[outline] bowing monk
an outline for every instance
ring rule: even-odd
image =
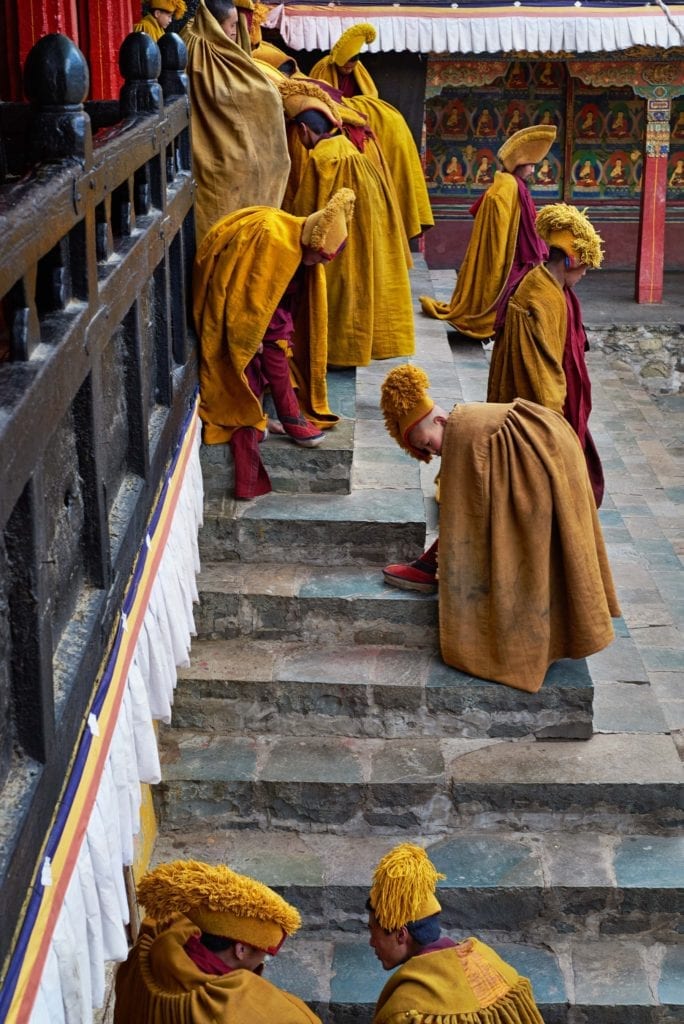
[[[370,158],[358,150],[339,128],[331,99],[309,80],[283,79],[279,86],[286,115],[295,125],[308,156],[298,188],[288,207],[296,215],[305,216],[324,205],[340,187],[352,189],[356,196],[355,216],[350,227],[349,244],[338,260],[326,267],[328,303],[328,359],[330,364],[340,366],[364,366],[372,360],[412,354],[415,345],[412,303],[408,270],[411,260],[392,189]]]
[[[505,404],[484,403],[456,405],[450,414],[433,403],[427,391],[430,382],[423,370],[406,364],[389,372],[382,386],[381,404],[388,432],[411,456],[424,462],[441,455],[440,483],[439,594],[440,647],[443,661],[465,673],[535,693],[541,686],[549,666],[560,658],[584,658],[606,647],[614,637],[611,617],[620,615],[591,486],[577,435],[560,413],[520,398]]]
[[[507,297],[528,270],[542,262],[548,251],[535,229],[536,212],[526,181],[533,171],[535,164],[546,156],[556,136],[556,126],[537,125],[521,129],[509,137],[497,154],[505,170],[495,172],[493,183],[469,210],[475,219],[473,229],[451,298],[447,304],[424,295],[419,298],[425,315],[448,321],[460,334],[485,341],[493,335],[499,310],[504,309]]]

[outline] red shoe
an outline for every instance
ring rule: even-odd
[[[324,433],[320,431],[311,423],[301,416],[298,418],[286,416],[281,418],[281,422],[287,435],[296,443],[305,447],[314,447],[321,443],[324,438]]]
[[[384,582],[397,588],[425,593],[436,593],[438,589],[436,566],[418,559],[408,564],[393,564],[386,567],[383,571]]]

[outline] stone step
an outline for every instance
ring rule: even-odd
[[[682,819],[681,765],[672,739],[669,735],[596,735],[582,744],[570,741],[538,742],[408,736],[395,739],[335,737],[248,736],[166,729],[160,734],[164,781],[155,792],[161,824],[167,830],[246,828],[251,827],[363,835],[381,832],[441,834],[461,828],[506,828],[666,834],[677,828]]]
[[[329,567],[310,564],[280,564],[269,562],[274,552],[265,549],[261,563],[218,562],[206,564],[198,578],[200,603],[195,612],[195,623],[198,637],[211,639],[245,637],[255,640],[323,641],[332,644],[396,644],[405,646],[437,648],[437,602],[435,596],[410,593],[385,585],[379,567]],[[413,557],[421,545],[416,543],[410,551],[404,549],[404,557]],[[255,537],[255,548],[249,552],[256,558],[259,547]]]
[[[325,432],[325,439],[318,448],[308,449],[297,445],[285,436],[272,434],[260,447],[261,459],[268,472],[274,491],[282,493],[324,493],[345,494],[350,492],[355,423],[356,391],[356,370],[352,369],[328,371],[328,393],[330,408],[343,418],[335,427]],[[202,447],[200,453],[206,500],[213,502],[232,502],[234,476],[232,455],[228,443]],[[267,396],[266,405],[270,415],[274,413]]]
[[[207,499],[204,506],[204,523],[199,535],[200,554],[203,562],[223,560],[256,563],[272,562],[329,565],[385,564],[389,562],[411,560],[423,550],[425,539],[425,512],[422,492],[416,489],[408,491],[366,488],[353,491],[349,494],[267,494],[248,502],[237,502],[231,497]]]
[[[546,1024],[654,1024],[672,1024],[683,1019],[684,1001],[681,978],[684,971],[684,946],[659,943],[644,945],[637,939],[606,937],[591,939],[559,936],[553,946],[506,943],[484,932],[477,935],[531,981],[535,998]],[[340,936],[320,940],[299,934],[286,942],[278,956],[268,962],[264,975],[276,984],[302,997],[328,1024],[371,1024],[374,1004],[390,975],[383,970],[363,936]],[[457,941],[467,937],[467,931],[451,932]]]
[[[677,900],[684,883],[684,836],[668,836],[571,833],[461,830],[443,837],[303,835],[249,829],[165,835],[155,845],[155,863],[184,858],[224,863],[273,887],[300,910],[306,931],[332,934],[366,931],[365,905],[375,864],[400,838],[424,844],[438,870],[447,876],[438,885],[443,924],[446,930],[478,934],[484,929],[508,941],[553,944],[560,935],[584,935],[590,939],[603,935],[641,936],[647,942],[676,942],[680,921]]]
[[[241,637],[228,640],[199,640],[193,643],[190,666],[180,669],[174,703],[173,726],[201,731],[304,736],[337,735],[365,737],[395,737],[410,733],[421,736],[506,737],[534,735],[540,738],[587,738],[592,732],[592,684],[585,661],[561,661],[552,666],[539,693],[531,694],[472,677],[445,665],[436,650],[367,644],[352,646],[321,643],[261,641]]]

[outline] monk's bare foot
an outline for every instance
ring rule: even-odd
[[[284,427],[279,420],[270,418],[268,420],[268,427],[269,433],[281,435],[285,433]]]

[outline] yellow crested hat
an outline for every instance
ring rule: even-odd
[[[233,0],[234,6],[239,9],[244,10],[250,12],[254,12],[254,5],[253,0]]]
[[[428,463],[432,456],[415,448],[408,442],[408,434],[413,427],[432,411],[435,404],[426,392],[430,385],[428,376],[422,368],[407,364],[392,369],[385,378],[381,387],[381,397],[380,404],[384,417],[386,429],[399,445],[415,458]]]
[[[572,261],[574,266],[583,265],[596,269],[600,267],[603,260],[602,239],[589,220],[585,213],[563,202],[546,206],[537,214],[536,221],[537,233],[548,245],[562,250]]]
[[[294,933],[302,925],[298,911],[266,885],[233,871],[224,865],[211,865],[202,862],[178,860],[160,865],[141,879],[137,891],[139,900],[149,915],[159,921],[167,920],[176,913],[182,913],[203,931],[249,944],[272,954],[277,952],[287,935]]]
[[[375,27],[368,23],[360,23],[352,26],[341,35],[331,49],[330,56],[333,62],[340,68],[359,53],[363,45],[374,41],[377,35]]]
[[[262,42],[262,36],[261,27],[268,16],[270,12],[270,7],[265,4],[255,0],[253,7],[252,19],[249,28],[250,45],[257,46]]]
[[[437,880],[447,877],[437,871],[422,847],[407,842],[395,847],[380,860],[374,872],[369,899],[369,903],[380,926],[387,931],[393,931],[402,926],[439,913],[442,908],[435,894]]]
[[[307,217],[302,231],[301,244],[306,247],[332,258],[347,240],[349,228],[353,215],[356,196],[353,190],[343,187],[334,194],[324,208]]]
[[[279,69],[282,64],[290,60],[294,66],[295,70],[299,70],[297,64],[294,58],[269,42],[261,41],[252,52],[253,58],[274,68]]]
[[[519,130],[511,135],[501,147],[498,152],[497,156],[507,171],[512,172],[517,166],[525,164],[536,164],[547,154],[556,137],[557,131],[556,127],[552,125],[534,125]]]
[[[341,120],[337,106],[333,100],[312,80],[306,79],[285,79],[277,84],[282,99],[286,117],[292,119],[308,110],[316,110],[322,113],[337,126],[341,126]]]
[[[161,10],[166,12],[172,14],[175,19],[179,19],[183,17],[187,10],[185,0],[150,0],[149,10]]]

